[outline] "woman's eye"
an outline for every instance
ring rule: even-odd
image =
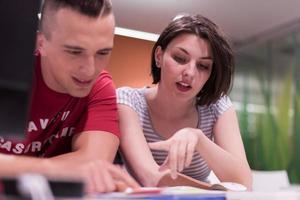
[[[186,62],[186,59],[182,57],[178,56],[174,56],[174,60],[179,63],[181,63],[181,64]]]
[[[199,69],[208,70],[209,69],[209,65],[202,64],[198,64],[197,67]]]

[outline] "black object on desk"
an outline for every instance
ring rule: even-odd
[[[78,198],[80,198],[84,197],[85,193],[84,192],[84,185],[81,181],[76,181],[48,180],[50,188],[52,192],[54,197]],[[2,184],[2,192],[4,196],[14,197],[18,199],[29,199],[25,197],[24,197],[19,190],[18,183],[19,185],[18,178],[3,178],[0,181],[1,186]]]

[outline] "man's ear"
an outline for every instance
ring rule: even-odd
[[[161,48],[161,46],[158,46],[155,51],[155,57],[156,65],[159,69],[161,67],[161,63],[163,52]]]
[[[45,42],[46,38],[45,38],[44,34],[43,34],[39,31],[37,32],[36,43],[36,51],[39,52],[40,55],[43,56],[45,55],[45,48],[44,50]]]

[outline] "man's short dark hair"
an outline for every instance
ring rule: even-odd
[[[184,15],[172,21],[164,30],[153,47],[151,57],[151,72],[153,80],[153,84],[159,83],[161,76],[161,70],[156,66],[155,55],[156,48],[160,46],[163,51],[164,51],[172,40],[180,35],[188,33],[189,34],[193,34],[199,37],[208,41],[211,47],[213,56],[213,63],[211,75],[201,90],[197,95],[197,105],[209,105],[216,102],[221,96],[228,94],[231,88],[234,69],[234,61],[233,52],[231,47],[222,32],[217,25],[208,19],[200,15]]]
[[[44,33],[46,36],[50,34],[48,28],[47,29],[48,23],[47,25],[48,18],[49,18],[55,14],[59,9],[64,8],[69,8],[82,14],[88,16],[92,18],[95,18],[99,16],[105,16],[111,13],[112,11],[112,7],[111,0],[44,0],[44,2],[42,8],[40,26],[40,31]]]

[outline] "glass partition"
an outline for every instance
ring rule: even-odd
[[[284,169],[288,171],[289,177],[291,182],[300,182],[300,155],[296,155],[300,153],[300,30],[298,25],[297,27],[279,36],[275,36],[269,35],[268,38],[250,42],[244,45],[236,46],[236,68],[234,84],[230,95],[237,110],[240,124],[241,131],[249,163],[252,169],[261,170],[279,170]]]

